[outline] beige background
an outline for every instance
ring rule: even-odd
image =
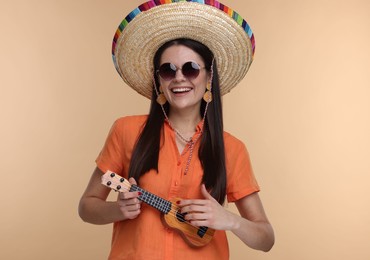
[[[321,0],[239,1],[223,0],[226,4],[239,12],[251,25],[256,37],[257,46],[255,60],[245,80],[224,99],[225,128],[244,141],[248,146],[256,175],[262,188],[261,196],[276,233],[276,246],[267,254],[250,250],[230,234],[231,259],[317,260],[336,259],[370,259],[369,243],[370,239],[370,101],[370,2],[366,0]],[[78,200],[94,167],[94,160],[114,119],[123,115],[147,113],[149,103],[124,85],[112,65],[110,53],[111,40],[117,25],[126,14],[139,4],[141,0],[100,1],[82,0],[0,0],[0,120],[0,168],[1,172],[0,259],[105,259],[109,250],[111,226],[96,226],[83,223],[77,215]]]

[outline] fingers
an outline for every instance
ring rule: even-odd
[[[205,199],[185,199],[177,201],[177,205],[183,209],[185,208],[186,209],[191,206],[192,208],[189,210],[194,210],[194,208],[192,207],[203,206],[201,207],[206,206],[206,207],[211,205],[212,201]]]
[[[210,218],[209,214],[202,212],[190,212],[192,213],[188,213],[184,215],[185,220],[192,222],[197,221],[205,221]]]
[[[205,199],[206,200],[197,199],[199,200],[185,200],[179,201],[176,203],[180,206],[183,206],[189,204],[196,204],[203,205],[205,201],[209,200],[210,201],[216,202],[216,201],[212,196],[207,190],[204,184],[202,184],[200,190],[201,188],[201,193]]]
[[[217,215],[219,203],[210,195],[203,183],[200,188],[201,189],[201,193],[205,199],[181,200],[177,201],[177,205],[180,207],[180,211],[184,216],[185,220],[195,226],[201,226],[216,227],[215,223]]]
[[[128,206],[137,204],[141,204],[141,202],[137,197],[137,195],[133,194],[129,194],[127,191],[127,194],[120,195],[122,196],[118,198],[118,204],[121,206]]]
[[[140,192],[122,192],[121,193],[120,192],[118,196],[119,198],[120,199],[124,199],[122,200],[136,198],[140,196]]]
[[[211,219],[204,219],[190,218],[190,215],[189,217],[185,217],[185,220],[191,224],[192,225],[198,227],[207,226],[205,227],[210,227],[214,228],[210,220]]]
[[[208,212],[212,209],[206,204],[208,203],[204,203],[200,204],[190,204],[182,206],[181,207],[181,213],[201,212]]]
[[[192,224],[197,226],[200,225],[204,224],[205,220],[210,218],[210,213],[211,215],[212,209],[210,203],[208,200],[183,200],[178,203],[178,204],[180,208],[180,212],[185,215],[184,216],[185,220],[189,221]]]
[[[203,183],[201,186],[201,192],[205,199],[207,199],[214,200],[214,199],[209,193],[205,187],[205,186]]]
[[[133,219],[137,217],[140,214],[141,210],[141,201],[137,198],[141,195],[140,192],[121,192],[123,193],[119,193],[117,202],[122,213],[124,217],[124,219]],[[134,178],[130,178],[129,180],[130,184],[135,185],[136,185],[136,182]]]
[[[183,215],[185,220],[186,221],[192,225],[195,226],[199,226],[197,227],[203,226],[212,227],[214,222],[214,219],[211,212],[191,211],[189,212],[182,212]]]
[[[130,201],[125,201],[122,200],[118,201],[118,203],[119,207],[120,205],[121,210],[128,212],[134,212],[140,210],[141,206],[140,203],[131,203],[130,205]]]
[[[132,184],[137,185],[137,183],[135,179],[131,177],[130,179],[129,177],[129,183]]]
[[[140,200],[137,199],[137,194],[136,197],[130,198],[119,198],[117,201],[119,208],[125,220],[126,219],[133,219],[137,217],[141,212],[141,204]],[[127,196],[131,196],[134,194],[129,194],[133,192],[126,192],[127,194]]]

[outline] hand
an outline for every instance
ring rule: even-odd
[[[117,202],[122,213],[124,217],[124,219],[134,219],[140,214],[141,202],[138,198],[140,194],[140,192],[121,192],[123,193],[119,193],[118,197]],[[137,184],[134,178],[130,178],[129,181],[130,184]]]
[[[202,184],[201,189],[202,195],[206,198],[202,200],[201,199],[191,200],[182,200],[178,202],[178,205],[181,209],[181,213],[185,215],[185,220],[189,221],[192,225],[197,226],[206,226],[214,229],[223,230],[228,230],[232,228],[233,224],[233,214],[225,209],[210,195],[206,189],[204,184]]]

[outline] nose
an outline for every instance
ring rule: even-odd
[[[179,67],[176,71],[175,77],[174,80],[179,82],[182,81],[186,80],[186,77],[183,75],[181,67],[180,69]]]

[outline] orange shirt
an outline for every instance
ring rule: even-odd
[[[209,244],[199,248],[193,248],[186,244],[180,235],[172,230],[165,227],[160,219],[160,212],[142,202],[141,214],[135,219],[122,221],[114,223],[111,252],[109,258],[113,260],[124,259],[136,260],[191,259],[229,259],[229,249],[225,231],[217,230]],[[166,122],[164,128],[164,144],[160,150],[157,174],[153,169],[140,178],[140,187],[162,198],[169,200],[176,198],[203,198],[200,188],[203,172],[198,156],[199,141],[196,143],[187,174],[183,175],[190,152],[185,148],[183,155],[179,153],[176,144],[174,132]],[[128,177],[128,171],[130,160],[134,145],[145,121],[148,116],[131,116],[118,119],[113,125],[103,148],[96,161],[98,168],[104,172],[110,170],[126,178]],[[248,153],[243,143],[225,131],[224,135],[227,178],[227,198],[229,202],[233,202],[252,193],[260,190],[253,174]],[[198,134],[200,130],[199,124],[197,130]]]

